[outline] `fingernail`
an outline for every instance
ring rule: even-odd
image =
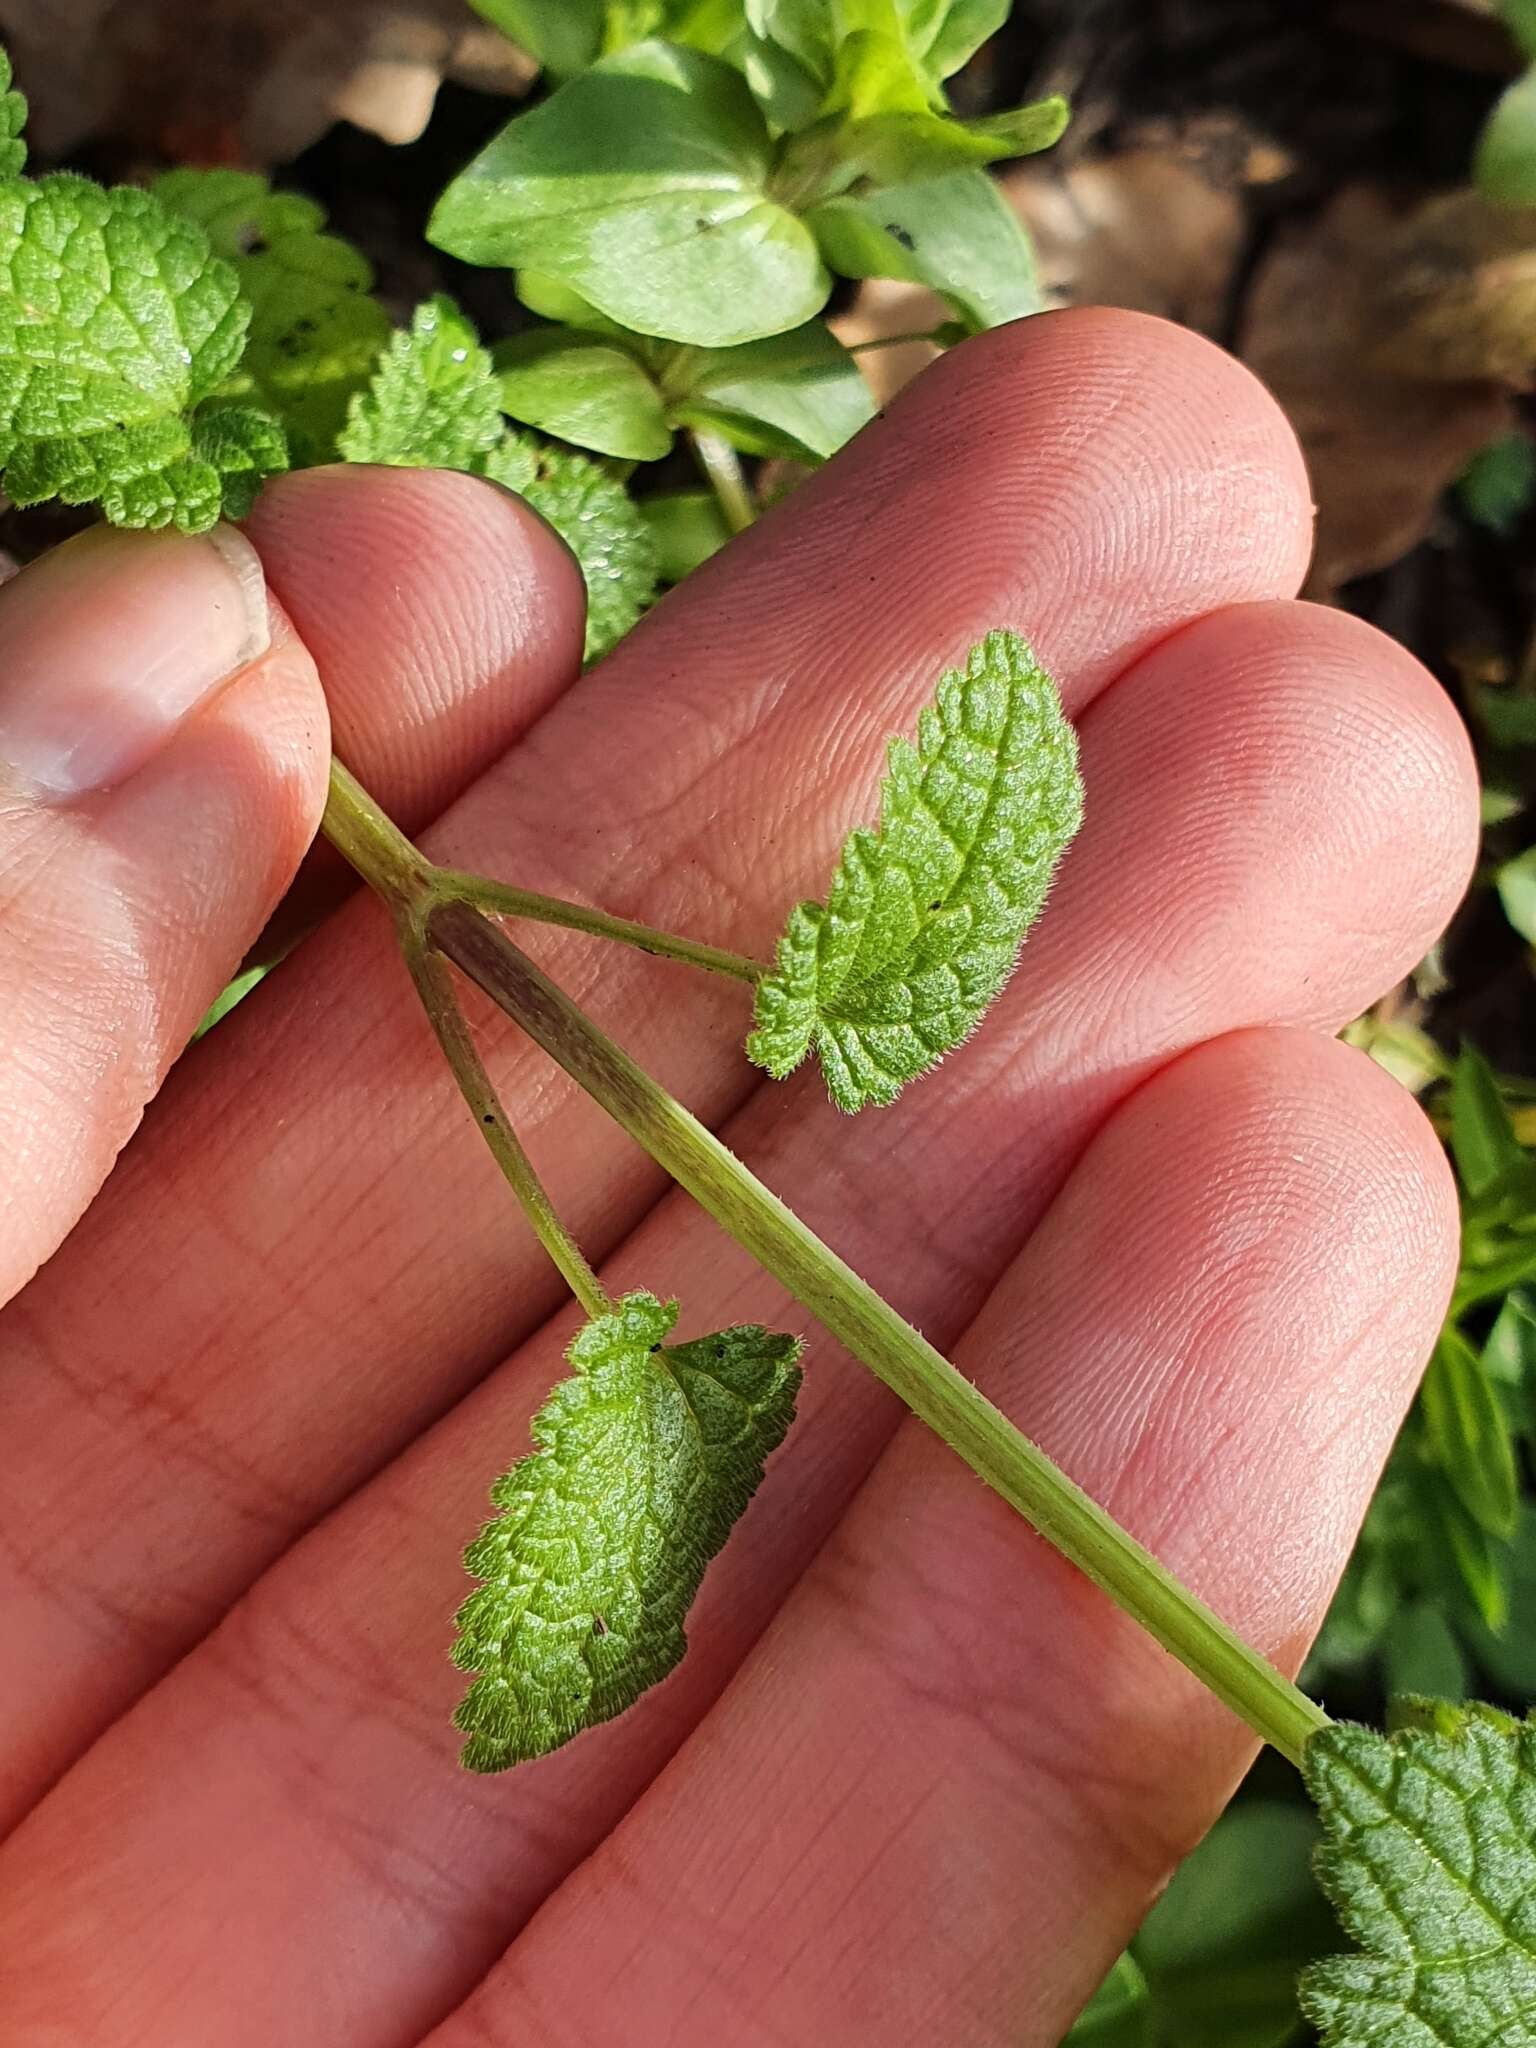
[[[0,773],[16,790],[50,803],[105,789],[126,779],[167,743],[179,726],[231,676],[266,650],[270,637],[265,583],[259,559],[244,537],[225,527],[195,538],[169,533],[125,533],[102,528],[77,536],[23,571],[0,591]]]

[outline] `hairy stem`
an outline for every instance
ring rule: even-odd
[[[768,970],[763,964],[731,951],[663,931],[575,903],[506,885],[480,876],[451,870],[436,870],[432,889],[439,900],[457,900],[499,916],[522,917],[614,940],[653,955],[671,959],[755,985]]]
[[[757,518],[757,510],[735,451],[720,435],[701,429],[689,429],[689,438],[701,469],[714,492],[728,526],[733,534],[744,530]]]
[[[426,917],[426,935],[543,1048],[854,1355],[886,1383],[999,1494],[1269,1743],[1297,1763],[1308,1739],[1329,1723],[1327,1716],[1169,1573],[811,1231],[703,1126],[614,1044],[487,919],[463,903],[436,905]]]
[[[509,1120],[477,1050],[442,959],[430,951],[413,919],[402,917],[397,921],[402,951],[425,1010],[461,1092],[489,1148],[539,1240],[589,1318],[610,1314],[613,1306],[585,1257],[562,1223],[536,1171]]]
[[[435,869],[337,758],[331,759],[327,800],[320,829],[362,878],[395,909],[422,902],[432,887]]]

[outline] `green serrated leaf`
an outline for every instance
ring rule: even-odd
[[[169,214],[147,193],[123,187],[108,192],[77,176],[62,174],[0,185],[0,460],[9,461],[24,442],[112,432],[187,411],[231,374],[243,346],[248,313],[231,266],[213,258],[201,231]]]
[[[979,331],[1039,311],[1042,303],[1031,243],[1017,216],[984,170],[964,169],[870,192],[844,195],[817,206],[807,218],[829,267],[847,277],[884,277],[925,284],[944,298],[968,329]]]
[[[595,661],[629,631],[656,594],[658,569],[655,545],[648,526],[624,487],[598,464],[576,452],[550,447],[531,435],[507,432],[497,446],[474,466],[481,472],[521,496],[554,528],[575,555],[588,590],[585,660]]]
[[[153,192],[173,211],[203,227],[215,252],[232,263],[252,310],[246,350],[229,395],[255,399],[282,420],[303,462],[330,460],[351,396],[366,383],[393,326],[385,310],[370,296],[374,273],[363,253],[341,238],[323,232],[324,211],[304,195],[272,191],[266,177],[232,169],[177,169],[157,180]]]
[[[22,137],[28,114],[28,102],[21,92],[12,89],[12,69],[7,51],[0,47],[0,178],[16,178],[22,174],[27,160],[27,145]]]
[[[675,1667],[685,1651],[684,1621],[707,1566],[739,1519],[792,1418],[798,1382],[799,1340],[747,1325],[667,1348],[678,1306],[635,1292],[579,1331],[567,1354],[574,1376],[559,1383],[533,1424],[535,1450],[492,1488],[498,1512],[466,1554],[467,1568],[482,1584],[460,1608],[454,1662],[476,1676],[454,1719],[468,1738],[462,1758],[469,1769],[493,1772],[545,1753],[625,1709]]]
[[[229,521],[246,518],[264,481],[288,469],[287,439],[279,422],[259,408],[216,400],[207,402],[194,414],[191,424],[192,456],[212,468],[220,480],[221,516]]]
[[[720,58],[653,40],[604,59],[507,125],[444,192],[429,223],[429,240],[467,262],[545,271],[630,329],[704,346],[727,346],[797,326],[820,309],[830,287],[812,236],[794,214],[768,194],[771,154],[767,129],[742,76]]]
[[[1363,1953],[1316,1964],[1303,1979],[1302,2005],[1327,2048],[1531,2048],[1536,2031],[1536,1730],[1491,1710],[1415,1702],[1411,1718],[1420,1723],[1389,1734],[1337,1723],[1312,1738],[1303,1760],[1308,1786],[1322,1816],[1326,1839],[1317,1861],[1319,1878]]]
[[[558,328],[521,334],[497,346],[493,356],[504,410],[513,418],[578,445],[630,461],[655,461],[668,453],[673,439],[663,400],[646,366],[632,353],[597,334]]]
[[[337,446],[345,460],[405,466],[464,468],[496,446],[502,432],[500,390],[489,354],[480,346],[475,331],[451,299],[439,293],[416,308],[409,328],[394,334],[366,388],[353,397]]]
[[[834,1104],[846,1111],[886,1102],[970,1034],[1011,972],[1023,936],[1041,908],[1055,865],[1080,822],[1082,799],[1075,740],[1050,678],[1016,633],[996,630],[971,650],[965,669],[947,671],[919,722],[918,746],[892,741],[878,831],[856,830],[846,843],[825,904],[803,903],[792,913],[772,972],[759,985],[749,1056],[777,1078],[788,1074],[814,1045]]]

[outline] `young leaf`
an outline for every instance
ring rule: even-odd
[[[628,328],[703,346],[726,346],[795,327],[820,309],[830,286],[809,230],[768,192],[770,149],[766,127],[742,76],[730,64],[696,51],[653,40],[604,59],[506,126],[445,190],[429,222],[429,240],[466,262],[546,271]]]
[[[947,671],[919,722],[918,746],[892,741],[877,831],[856,830],[845,844],[825,905],[801,903],[790,916],[773,971],[759,985],[749,1056],[777,1078],[788,1074],[815,1046],[833,1103],[845,1111],[886,1102],[970,1034],[1011,972],[1023,936],[1041,908],[1055,864],[1079,825],[1082,799],[1075,740],[1050,678],[1015,633],[996,630],[971,650],[965,669]]]
[[[647,368],[634,354],[598,335],[559,328],[524,333],[498,345],[493,354],[503,408],[511,417],[583,447],[630,461],[655,461],[668,453],[673,439],[664,402]]]
[[[608,651],[634,624],[654,596],[658,575],[655,545],[646,522],[624,488],[599,465],[577,453],[540,444],[534,436],[507,432],[496,446],[473,467],[526,499],[572,549],[586,582],[588,598],[585,657],[589,663]]]
[[[155,182],[154,193],[172,211],[201,225],[216,253],[231,262],[252,309],[247,347],[229,394],[258,400],[282,420],[302,461],[316,462],[331,459],[351,396],[365,384],[393,327],[388,315],[372,296],[373,270],[361,252],[345,240],[323,232],[323,209],[302,195],[272,191],[267,179],[255,173],[223,169],[173,169]]]
[[[1388,1734],[1336,1723],[1311,1739],[1303,1762],[1308,1785],[1322,1816],[1326,1839],[1317,1864],[1319,1878],[1363,1953],[1317,1963],[1303,1978],[1302,2006],[1327,2048],[1517,2048],[1536,2039],[1536,1729],[1490,1709],[1426,1702],[1414,1717],[1422,1723]]]
[[[707,1567],[747,1505],[794,1414],[800,1342],[745,1325],[675,1347],[664,1347],[678,1307],[636,1292],[579,1331],[567,1354],[575,1376],[559,1382],[533,1424],[534,1450],[492,1488],[497,1514],[465,1555],[470,1574],[484,1582],[460,1608],[454,1662],[476,1675],[454,1719],[468,1738],[462,1760],[473,1771],[495,1771],[546,1753],[588,1727],[619,1714],[675,1667],[685,1651],[684,1620]]]
[[[893,278],[927,285],[942,296],[969,329],[980,330],[1039,311],[1042,303],[1031,244],[1018,218],[984,171],[973,168],[832,199],[814,208],[807,219],[829,266],[844,276]]]
[[[843,131],[842,158],[862,175],[885,185],[939,176],[951,170],[1017,158],[1051,148],[1064,132],[1069,118],[1069,104],[1057,95],[1006,112],[966,122],[926,111],[884,113],[852,123]]]
[[[398,465],[463,468],[495,446],[502,433],[500,393],[489,355],[479,344],[475,332],[451,299],[439,293],[416,308],[410,328],[393,335],[366,389],[353,396],[338,445],[345,460]]]
[[[21,175],[27,159],[27,146],[22,137],[28,113],[28,104],[23,94],[12,89],[12,69],[7,52],[0,47],[0,178],[14,178]]]

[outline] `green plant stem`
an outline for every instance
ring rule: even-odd
[[[349,770],[333,755],[330,765],[328,793],[320,830],[364,879],[394,908],[421,901],[430,890],[435,870],[430,862],[399,829]]]
[[[484,1138],[537,1237],[590,1319],[611,1313],[612,1304],[582,1252],[563,1225],[531,1161],[508,1118],[478,1052],[441,959],[428,948],[413,921],[403,916],[399,921],[401,948],[419,995],[448,1064]]]
[[[427,936],[548,1053],[853,1354],[882,1379],[999,1494],[1267,1741],[1294,1762],[1329,1718],[1126,1533],[670,1095],[616,1046],[487,919],[467,904],[434,906],[427,917]]]
[[[424,925],[444,877],[399,830],[345,766],[333,757],[322,832],[392,910],[403,958],[447,1062],[485,1140],[537,1237],[586,1313],[592,1318],[609,1312],[612,1305],[584,1256],[561,1222],[502,1105],[477,1050],[443,965],[428,947]]]
[[[575,903],[506,885],[480,876],[452,870],[436,870],[433,893],[441,900],[457,900],[499,916],[521,917],[618,941],[652,955],[669,958],[721,975],[756,984],[768,970],[763,964],[731,951],[663,931]]]
[[[757,518],[757,511],[736,453],[720,435],[701,429],[689,429],[689,437],[701,470],[714,492],[727,525],[733,534],[743,532]]]

